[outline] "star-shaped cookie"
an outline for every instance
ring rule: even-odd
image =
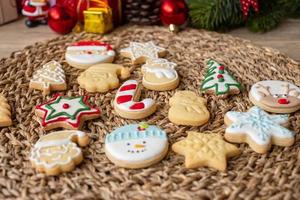
[[[224,119],[227,126],[225,133],[225,139],[230,142],[241,143],[248,143],[251,148],[258,153],[266,153],[270,149],[272,144],[282,146],[291,146],[294,142],[294,133],[283,126],[286,125],[288,121],[288,115],[271,115],[267,113],[258,107],[254,106],[247,112],[240,112],[230,111],[226,113]]]
[[[212,133],[211,134],[207,134],[195,132],[188,132],[187,138],[180,141],[172,145],[172,150],[177,153],[185,156],[185,166],[188,168],[196,168],[204,166],[212,167],[222,171],[226,170],[227,164],[226,158],[232,157],[240,154],[239,149],[235,146],[231,144],[226,142],[222,139],[221,135]]]
[[[56,94],[52,99],[47,102],[40,105],[36,106],[35,112],[37,116],[41,117],[41,125],[47,130],[48,130],[60,127],[77,130],[80,129],[84,121],[96,118],[102,114],[98,108],[94,108],[89,105],[87,96],[69,97],[64,97],[60,94]]]
[[[130,43],[129,47],[123,49],[122,48],[120,52],[122,56],[126,57],[131,58],[133,64],[139,64],[143,63],[148,59],[153,59],[161,57],[164,57],[166,53],[166,49],[163,48],[155,45],[152,41],[150,41],[145,43],[131,42]]]

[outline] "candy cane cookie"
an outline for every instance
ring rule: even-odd
[[[156,104],[154,100],[150,98],[143,99],[142,101],[138,101],[139,98],[141,93],[141,90],[137,81],[135,80],[129,80],[125,82],[124,82],[117,92],[114,101],[114,108],[119,115],[124,118],[131,119],[141,119],[146,117],[150,115],[155,112],[156,108]]]

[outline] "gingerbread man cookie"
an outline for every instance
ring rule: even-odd
[[[159,58],[155,59],[148,59],[144,65],[142,66],[143,80],[142,79],[143,86],[150,90],[163,91],[175,89],[178,86],[179,82],[179,77],[175,69],[176,65],[176,64],[165,59]]]
[[[226,113],[224,119],[227,126],[225,133],[225,139],[230,142],[241,143],[248,143],[251,148],[258,153],[266,153],[270,149],[272,144],[282,146],[291,146],[294,142],[294,136],[293,132],[282,126],[286,126],[288,122],[288,115],[271,115],[262,110],[258,107],[254,106],[247,112],[239,112],[231,111]]]
[[[7,101],[7,100],[4,96],[0,94],[0,127],[3,127],[12,125],[11,114],[11,110],[10,106]]]
[[[46,102],[40,105],[36,106],[35,113],[37,116],[41,117],[40,123],[44,128],[46,130],[54,129],[60,127],[68,129],[72,129],[76,130],[81,128],[85,120],[89,120],[97,118],[101,115],[100,109],[92,107],[88,102],[88,96],[68,97],[64,97],[60,94],[55,94],[53,98]]]
[[[208,134],[201,133],[195,132],[188,132],[188,137],[172,145],[172,150],[177,153],[185,156],[185,166],[188,168],[196,168],[204,166],[212,167],[221,171],[225,171],[227,167],[226,159],[235,156],[239,155],[240,153],[239,149],[235,146],[231,144],[224,141],[221,135],[212,133]]]
[[[86,69],[91,66],[95,64],[102,63],[109,63],[113,62],[115,56],[115,52],[109,44],[104,43],[97,41],[79,41],[81,42],[76,42],[67,47],[65,55],[66,61],[72,66],[81,69]]]
[[[43,172],[49,175],[58,175],[59,173],[72,171],[75,167],[77,165],[81,163],[83,159],[81,148],[77,147],[76,143],[81,147],[87,146],[89,142],[89,138],[88,135],[81,131],[65,130],[61,131],[53,132],[47,135],[41,137],[34,146],[31,152],[30,159],[32,164],[39,172]]]
[[[206,107],[206,101],[204,98],[197,96],[195,92],[189,91],[177,91],[174,96],[170,98],[169,103],[170,107],[168,115],[169,120],[174,123],[178,125],[182,125],[199,126],[206,123],[209,119],[210,118],[210,114]]]
[[[156,104],[154,100],[150,98],[143,99],[142,101],[138,101],[140,96],[141,90],[137,81],[135,80],[129,80],[125,82],[124,82],[118,90],[115,97],[114,104],[114,108],[119,115],[124,118],[131,119],[141,119],[146,117],[150,115],[156,111]]]
[[[41,68],[34,73],[33,77],[30,81],[29,87],[35,89],[42,90],[44,95],[50,94],[51,91],[55,91],[66,90],[67,88],[66,82],[65,79],[65,75],[64,71],[59,63],[55,61],[51,61],[47,63]]]
[[[293,84],[285,81],[267,80],[265,81],[261,81],[254,84],[251,88],[249,93],[249,97],[252,103],[267,111],[277,113],[291,113],[297,111],[300,107],[300,88]]]
[[[106,136],[105,143],[105,152],[108,159],[118,166],[126,168],[143,168],[154,164],[158,162],[164,158],[167,153],[168,149],[168,140],[165,132],[159,128],[153,125],[149,125],[145,123],[139,124],[132,124],[123,126],[115,130],[111,133]]]
[[[166,49],[163,48],[155,45],[152,41],[150,41],[145,43],[131,42],[130,43],[129,47],[123,49],[122,48],[120,52],[122,56],[127,57],[131,59],[133,64],[140,64],[144,63],[147,59],[153,59],[165,56],[167,52]]]
[[[123,80],[129,77],[130,73],[129,69],[117,64],[103,63],[104,64],[100,64],[92,66],[86,70],[82,73],[80,75],[77,79],[80,86],[81,87],[85,89],[89,92],[106,92],[119,86],[119,77]]]

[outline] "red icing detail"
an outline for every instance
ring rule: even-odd
[[[279,98],[278,101],[279,104],[289,104],[289,100],[285,98]]]
[[[222,74],[218,74],[217,77],[218,79],[223,78],[223,75]]]
[[[136,89],[137,85],[135,84],[129,84],[131,85],[126,85],[121,87],[119,91],[122,92],[123,91],[132,90]]]
[[[71,46],[105,46],[108,51],[111,50],[113,50],[111,46],[108,44],[97,41],[81,41],[73,43],[72,42]]]
[[[130,108],[130,109],[135,110],[143,109],[145,107],[144,103],[140,102],[133,104]]]
[[[116,101],[118,105],[119,104],[120,104],[128,102],[132,100],[132,95],[125,95],[117,97]]]
[[[138,127],[138,131],[144,131],[146,129],[144,128]]]
[[[219,69],[219,70],[223,70],[222,71],[226,68],[224,66],[220,66]]]
[[[63,107],[65,109],[67,109],[71,106],[69,104],[65,103],[64,102]]]

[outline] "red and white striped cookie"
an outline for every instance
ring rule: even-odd
[[[100,41],[81,41],[72,44],[68,47],[67,48],[65,55],[66,61],[72,66],[81,69],[86,69],[92,65],[100,63],[109,63],[113,62],[115,54],[115,52],[109,44],[98,42]]]
[[[150,98],[143,99],[142,101],[138,101],[141,93],[138,82],[135,80],[129,80],[125,82],[124,82],[117,92],[116,95],[114,102],[114,108],[119,115],[124,118],[131,119],[141,119],[146,117],[150,115],[156,111],[156,104],[154,100]]]

